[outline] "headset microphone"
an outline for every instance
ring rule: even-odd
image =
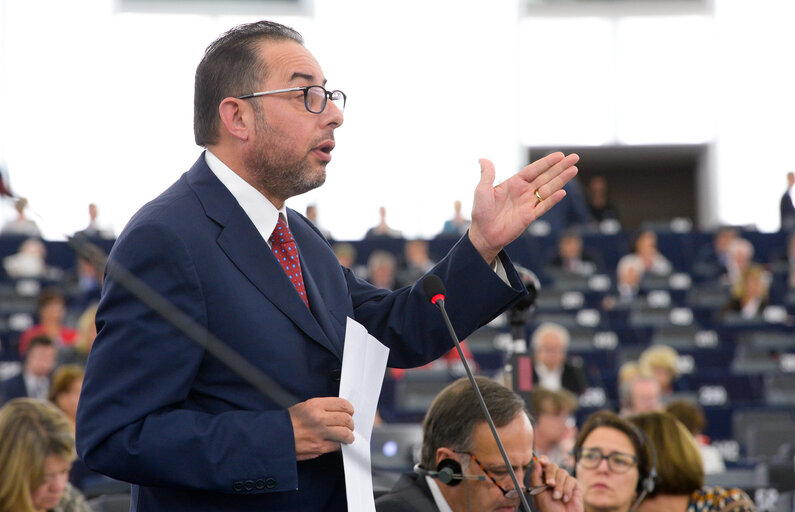
[[[415,464],[414,468],[414,472],[432,478],[437,479],[442,483],[452,487],[458,485],[464,480],[486,481],[485,475],[465,475],[462,473],[461,466],[458,462],[452,459],[444,459],[439,462],[435,471],[422,468],[419,464]]]

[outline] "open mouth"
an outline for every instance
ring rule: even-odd
[[[334,148],[335,144],[333,140],[327,140],[322,143],[313,149],[313,152],[316,153],[319,158],[327,162],[331,160],[331,152]]]

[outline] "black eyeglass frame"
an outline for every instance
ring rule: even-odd
[[[596,469],[601,464],[602,460],[607,460],[608,467],[613,473],[620,474],[626,473],[633,467],[638,466],[639,461],[636,456],[621,452],[615,451],[605,454],[598,448],[580,448],[575,453],[575,458],[578,463],[582,463],[586,469]],[[616,470],[614,466],[614,456],[617,455],[630,458],[632,462],[626,469],[619,471]],[[584,463],[582,457],[583,451],[587,451],[596,454],[598,453],[600,457],[598,461],[593,466],[589,466],[590,463]]]
[[[320,85],[307,86],[274,90],[258,92],[237,96],[236,99],[248,99],[275,94],[298,91],[303,91],[304,95],[304,104],[307,111],[314,114],[321,114],[325,109],[329,99],[333,102],[337,100],[341,97],[342,101],[342,106],[341,111],[344,112],[347,100],[346,94],[339,90],[335,90],[329,91]],[[321,108],[318,112],[309,108],[309,93],[310,89],[319,89],[323,91],[323,103]]]
[[[467,455],[471,457],[486,475],[503,494],[505,498],[510,499],[517,498],[519,495],[516,488],[506,490],[499,484],[495,478],[471,452],[461,451],[455,452]],[[534,496],[546,491],[549,487],[545,484],[542,485],[528,488],[523,488],[523,493],[527,496]],[[531,464],[535,461],[538,460],[534,452],[533,454]]]

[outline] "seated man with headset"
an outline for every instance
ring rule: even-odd
[[[404,474],[391,491],[376,500],[376,511],[381,512],[425,512],[516,511],[520,505],[520,499],[470,383],[467,379],[459,379],[445,388],[434,400],[423,421],[423,439],[420,462],[413,473]],[[519,481],[528,486],[522,490],[539,512],[578,512],[583,510],[582,494],[576,480],[565,471],[542,457],[538,459],[533,454],[533,431],[529,414],[521,397],[497,382],[477,376],[477,383]]]

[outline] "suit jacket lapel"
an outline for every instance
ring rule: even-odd
[[[225,188],[208,167],[203,154],[188,173],[189,182],[202,203],[208,216],[224,228],[217,240],[219,246],[240,271],[244,274],[261,293],[310,337],[341,358],[341,352],[336,345],[332,343],[310,311],[304,304],[281,266],[273,255],[269,247],[229,191]],[[310,305],[313,298],[310,294]]]

